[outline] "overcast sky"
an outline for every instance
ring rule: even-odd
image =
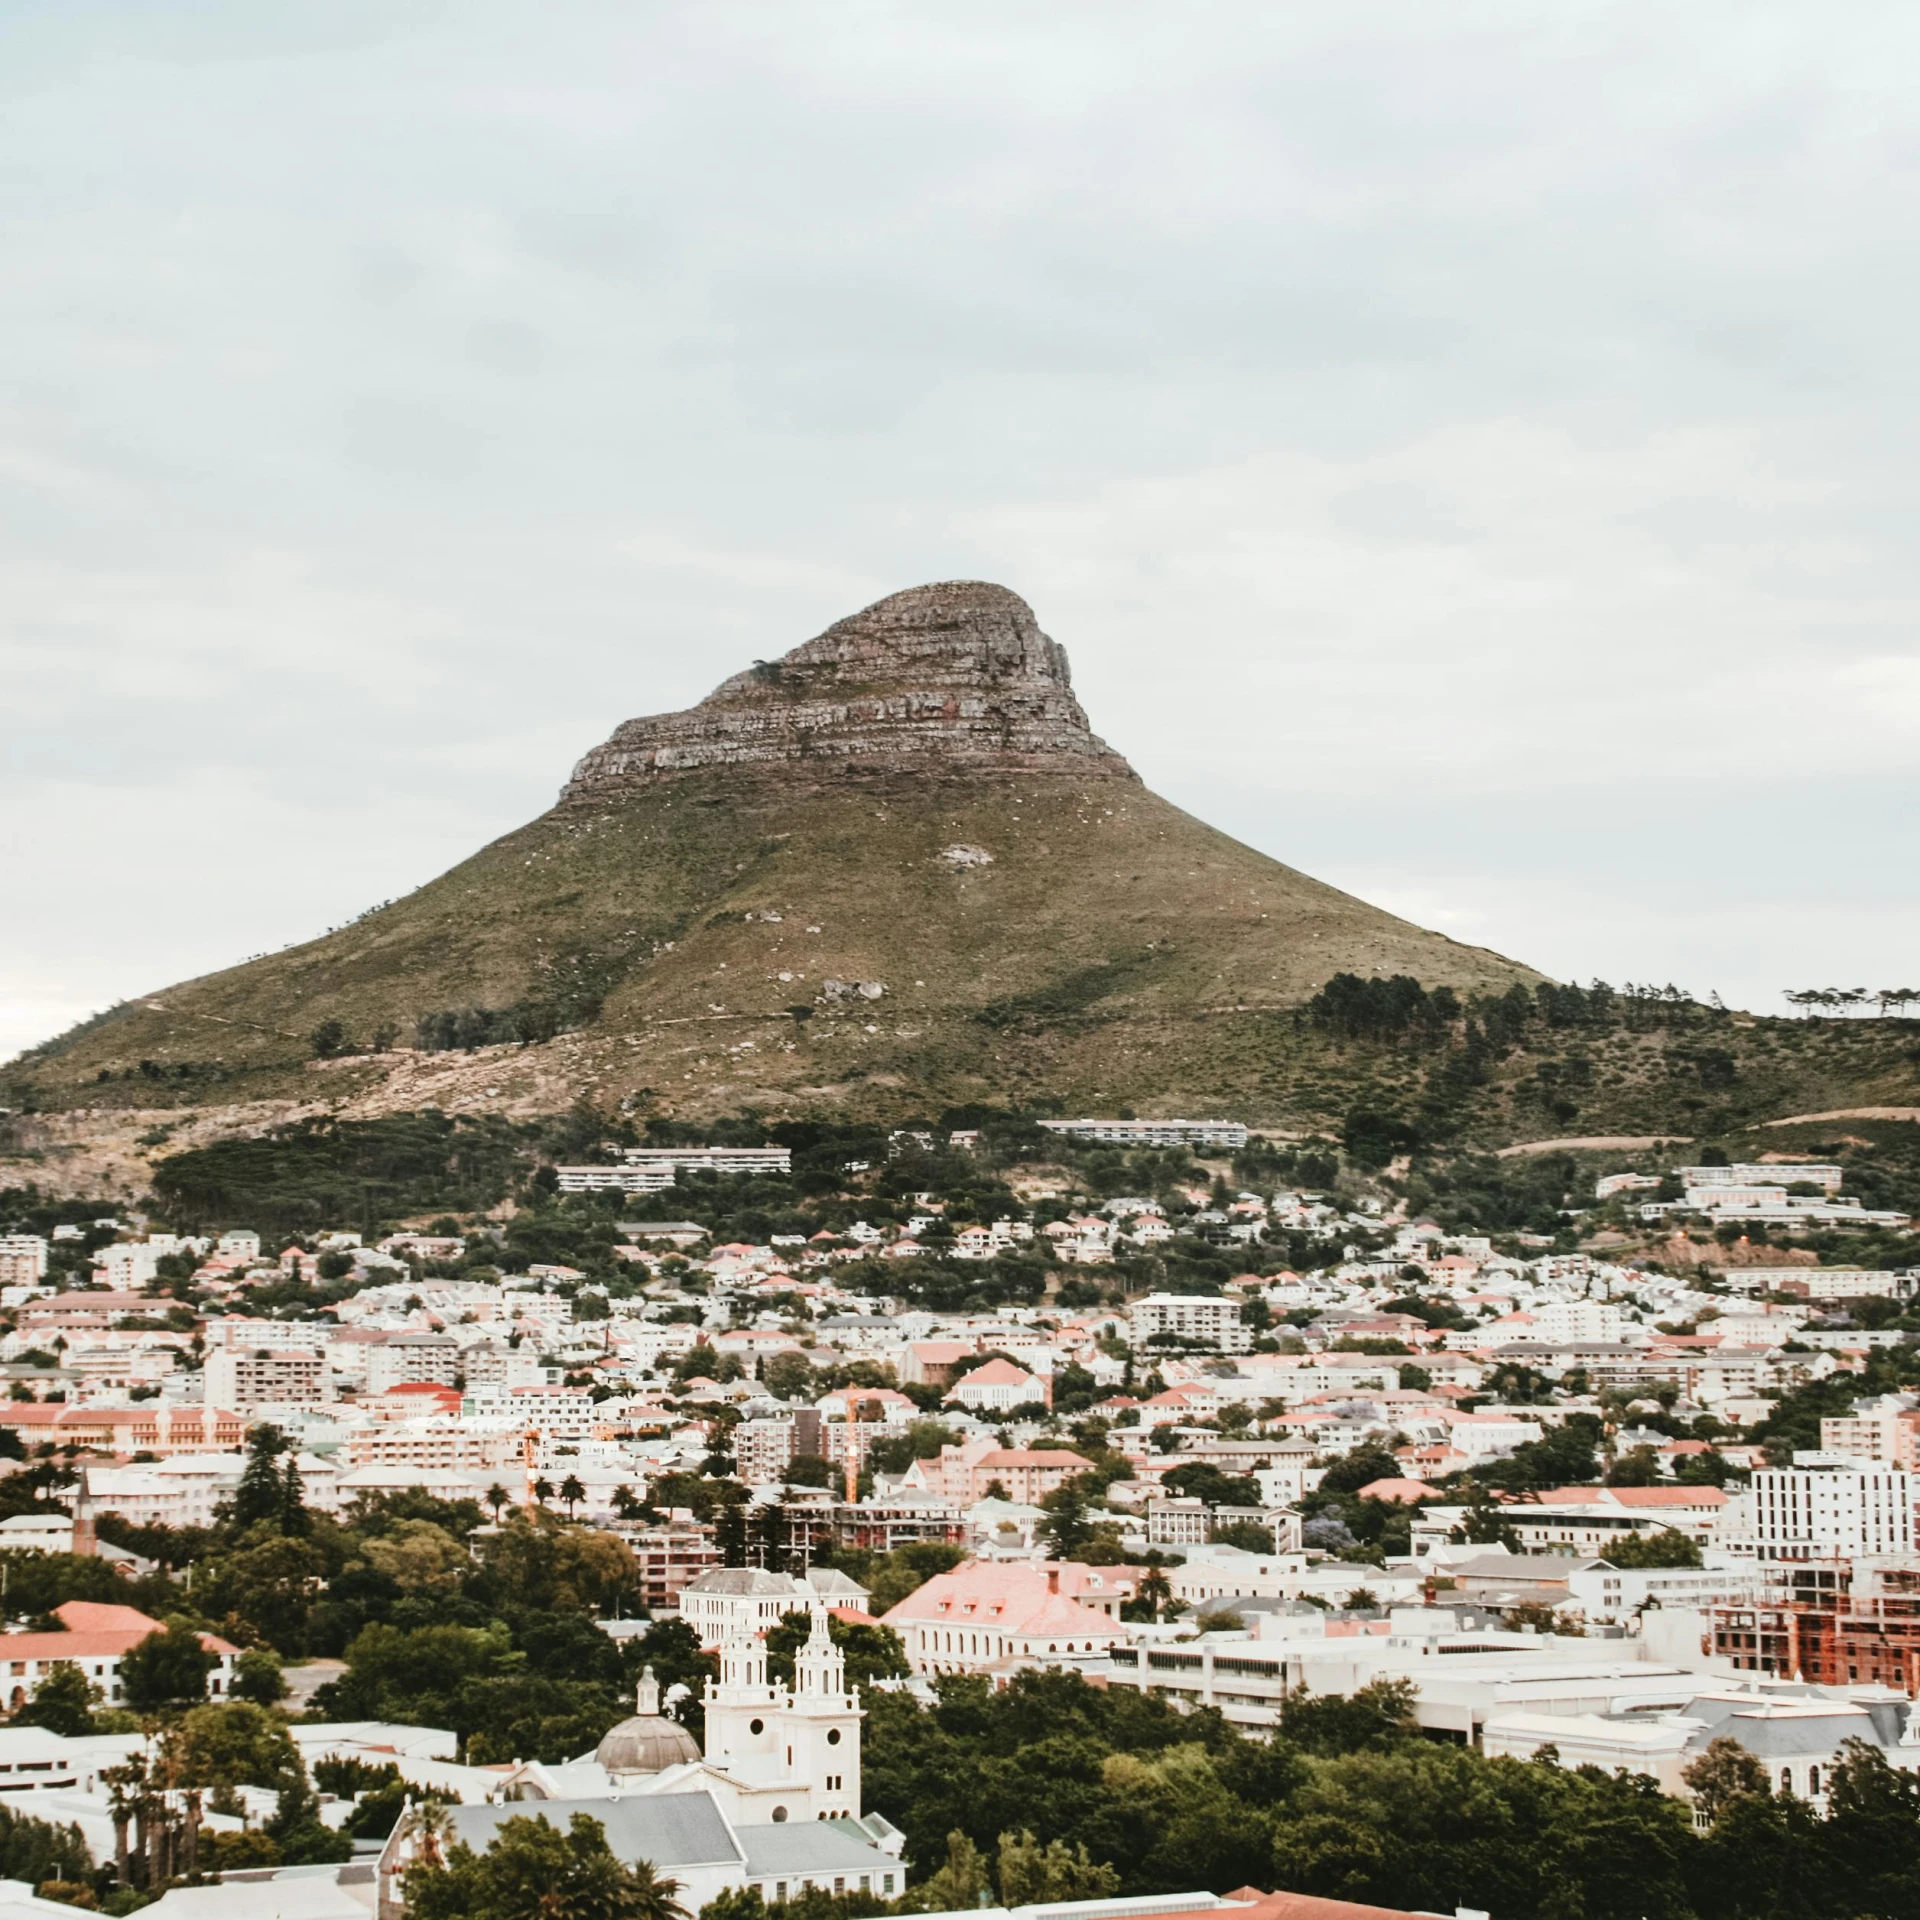
[[[548,805],[575,758],[628,715],[674,709],[891,589],[961,575],[1013,585],[1068,650],[1095,726],[1167,796],[1280,858],[1413,917],[1568,977],[1655,980],[1777,1012],[1785,985],[1920,985],[1920,572],[1916,349],[1920,15],[1870,4],[1316,4],[670,3],[68,4],[0,9],[0,1055],[127,995],[315,933],[422,881]]]

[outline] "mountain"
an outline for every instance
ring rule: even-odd
[[[998,585],[957,581],[895,593],[773,661],[755,663],[687,712],[626,721],[578,764],[552,809],[408,896],[319,939],[131,1002],[14,1062],[10,1097],[42,1108],[311,1102],[366,1113],[423,1105],[549,1112],[579,1097],[689,1116],[754,1106],[905,1112],[957,1102],[1054,1094],[1071,1105],[1277,1116],[1300,1104],[1297,1008],[1335,973],[1408,974],[1473,995],[1540,978],[1518,964],[1404,922],[1246,847],[1157,797],[1092,729],[1072,689],[1067,658],[1019,596]]]

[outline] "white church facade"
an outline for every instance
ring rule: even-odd
[[[516,1814],[541,1814],[563,1827],[575,1812],[601,1819],[617,1852],[682,1882],[681,1904],[692,1911],[724,1890],[757,1887],[770,1903],[812,1889],[896,1898],[905,1888],[901,1833],[881,1816],[862,1814],[860,1740],[863,1709],[847,1685],[844,1656],[832,1642],[825,1610],[815,1613],[811,1636],[797,1653],[792,1687],[770,1681],[766,1644],[759,1634],[737,1628],[720,1646],[720,1675],[706,1684],[704,1755],[687,1728],[661,1714],[659,1690],[650,1668],[639,1684],[635,1715],[608,1731],[593,1753],[565,1763],[525,1762],[505,1774],[497,1798],[484,1805],[408,1808],[380,1855],[379,1914],[393,1920],[403,1911],[401,1876],[411,1864],[458,1840],[482,1850],[499,1824]]]

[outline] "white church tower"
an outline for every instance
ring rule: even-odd
[[[811,1635],[796,1657],[795,1685],[791,1690],[768,1684],[765,1642],[744,1630],[730,1634],[722,1645],[720,1678],[709,1682],[705,1696],[706,1756],[708,1764],[727,1773],[747,1797],[770,1802],[769,1820],[859,1818],[861,1811],[860,1726],[864,1713],[847,1687],[844,1656],[831,1640],[824,1611],[814,1616]]]

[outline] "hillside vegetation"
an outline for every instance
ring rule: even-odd
[[[1246,1103],[1287,1071],[1293,1012],[1334,973],[1409,974],[1467,995],[1539,978],[1511,961],[1419,929],[1266,858],[1163,802],[1125,775],[878,778],[804,790],[721,772],[685,778],[594,809],[556,809],[408,897],[318,940],[130,1003],[19,1060],[7,1075],[12,1105],[52,1108],[369,1097],[399,1074],[397,1105],[419,1104],[419,1074],[453,1068],[464,1046],[508,1047],[474,1076],[510,1109],[554,1110],[580,1090],[615,1099],[644,1087],[675,1103],[736,1105],[759,1094],[881,1102],[887,1091],[946,1100],[1000,1087],[1110,1103]]]

